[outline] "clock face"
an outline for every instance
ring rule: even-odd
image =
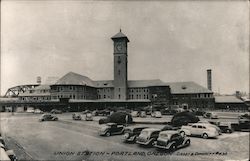
[[[122,51],[123,45],[122,47],[122,43],[117,43],[116,46],[116,50],[118,51]]]

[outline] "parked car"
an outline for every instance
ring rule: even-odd
[[[39,120],[40,121],[57,121],[58,119],[59,118],[55,116],[50,114],[43,114]]]
[[[93,117],[92,113],[86,113],[85,117],[85,121],[93,121]]]
[[[61,110],[53,109],[50,111],[50,113],[55,114],[62,114],[62,111]]]
[[[161,110],[162,115],[173,115],[178,112],[176,111],[178,110],[171,109],[165,109]]]
[[[82,114],[92,113],[91,112],[90,110],[86,110],[81,112],[83,113]]]
[[[174,130],[179,130],[180,128],[179,127],[175,127],[171,125],[165,125],[161,130],[161,131]]]
[[[244,113],[246,114],[243,114],[239,116],[238,117],[239,123],[246,123],[250,122],[250,117],[249,113]]]
[[[34,112],[36,114],[43,114],[44,112],[43,111],[39,109],[35,109]]]
[[[0,143],[4,145],[5,145],[5,142],[2,136],[0,136]]]
[[[140,134],[137,138],[136,144],[137,143],[141,145],[149,146],[153,146],[154,141],[156,141],[159,135],[160,131],[160,129],[154,128],[145,128],[147,129],[143,129]]]
[[[159,111],[155,111],[150,115],[153,117],[157,118],[161,118],[162,116],[161,112]]]
[[[214,119],[218,119],[218,115],[213,112],[207,112],[202,116],[205,118]]]
[[[102,126],[99,132],[99,135],[104,136],[109,136],[113,135],[122,134],[124,133],[124,127],[123,125],[119,125],[116,123],[107,123],[106,125]]]
[[[0,150],[0,155],[1,153],[0,158],[0,160],[3,161],[17,161],[17,158],[13,150],[5,150],[1,145]]]
[[[82,119],[81,115],[77,113],[73,113],[72,116],[73,120],[82,120]]]
[[[232,126],[230,122],[220,122],[220,124],[218,126],[220,129],[222,133],[231,133],[235,130],[232,128]]]
[[[145,118],[146,116],[146,112],[145,111],[141,111],[140,113],[140,117]]]
[[[35,111],[33,107],[28,107],[26,111],[28,113],[34,113],[34,111]]]
[[[106,116],[110,115],[111,111],[109,110],[95,110],[91,113],[95,116]]]
[[[124,142],[136,142],[137,137],[138,137],[143,129],[147,128],[149,127],[140,126],[136,126],[134,127],[129,127],[125,128],[123,137],[122,138]]]
[[[178,149],[179,148],[185,147],[190,145],[190,139],[185,136],[182,136],[178,131],[174,131],[172,130],[170,131],[163,131],[159,133],[159,136],[157,140],[153,143],[154,147],[161,149],[169,150],[174,151]]]
[[[161,118],[162,116],[161,112],[159,111],[155,111],[155,116],[153,117],[157,118]]]
[[[218,121],[213,121],[201,120],[203,121],[198,121],[198,123],[208,124],[209,125],[215,128],[216,128],[219,133],[220,136],[221,134],[221,129],[219,128],[220,122]]]
[[[210,137],[217,137],[220,133],[219,128],[216,128],[214,124],[212,127],[212,125],[205,123],[193,123],[195,124],[190,124],[186,126],[182,126],[180,130],[180,132],[183,136],[186,135],[190,136],[193,135],[200,136],[204,138],[205,139],[209,138]]]
[[[139,117],[139,112],[137,111],[132,111],[131,113],[132,117]]]

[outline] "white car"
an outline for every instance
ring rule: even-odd
[[[44,112],[39,109],[35,109],[34,112],[36,114],[43,114]]]
[[[202,116],[205,118],[214,119],[218,119],[218,115],[216,113],[212,112],[207,112]]]
[[[151,117],[160,118],[162,117],[162,115],[160,111],[156,111],[152,113],[151,116]]]
[[[139,112],[137,111],[132,111],[131,113],[132,117],[139,117]]]
[[[196,136],[200,136],[205,139],[209,138],[210,137],[216,137],[221,134],[220,133],[219,127],[218,129],[215,125],[213,125],[206,123],[195,123],[190,125],[190,124],[186,126],[182,126],[180,130],[180,132],[182,135],[186,135],[191,136],[191,135]]]
[[[35,111],[33,107],[28,107],[26,111],[28,113],[34,113]]]

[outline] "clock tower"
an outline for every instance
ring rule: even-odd
[[[127,44],[129,41],[129,40],[126,35],[123,34],[120,29],[120,32],[110,38],[113,40],[114,48],[114,99],[118,99],[125,100],[127,99]]]

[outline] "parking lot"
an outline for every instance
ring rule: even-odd
[[[231,134],[222,134],[216,139],[204,139],[197,137],[191,137],[191,146],[178,150],[173,153],[159,151],[154,148],[148,148],[133,144],[123,143],[120,135],[105,137],[99,136],[98,132],[101,126],[97,123],[100,117],[95,117],[93,121],[76,121],[72,120],[72,113],[57,114],[59,121],[55,121],[39,122],[38,120],[41,114],[16,113],[13,115],[10,113],[1,113],[1,132],[6,141],[7,146],[15,151],[18,158],[22,160],[169,160],[237,160],[245,160],[249,158],[249,132],[234,132]],[[148,121],[156,122],[163,121],[170,121],[172,116],[165,116],[162,118],[137,118],[134,120],[147,122]],[[148,124],[145,126],[160,128],[164,126],[159,124]],[[237,119],[229,118],[221,118],[221,120],[235,122]]]

